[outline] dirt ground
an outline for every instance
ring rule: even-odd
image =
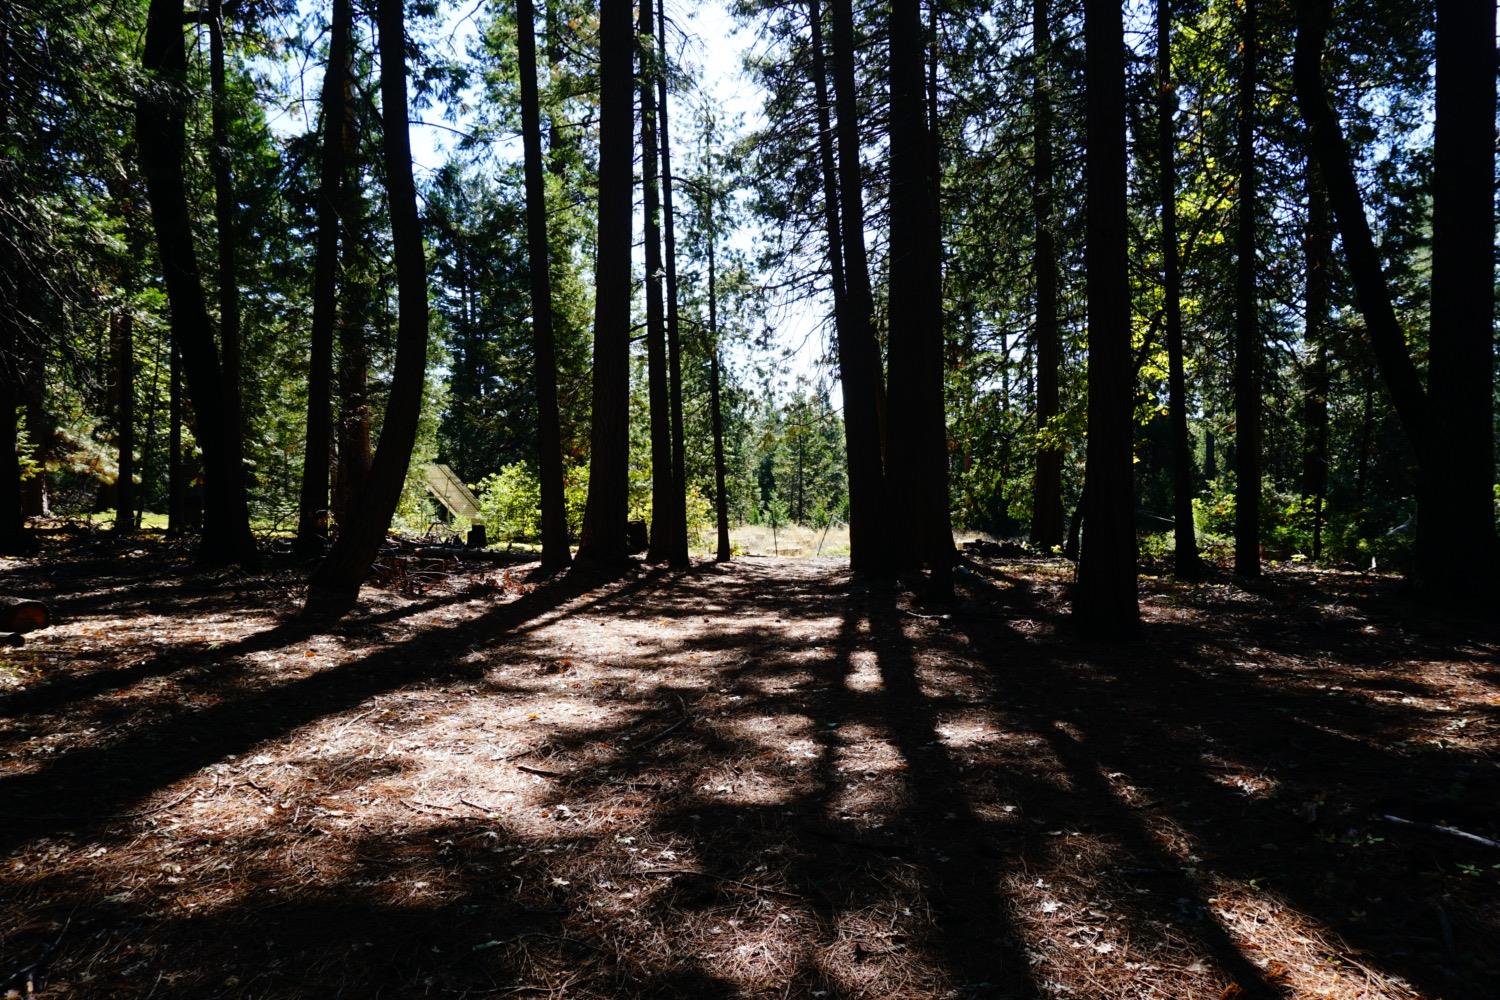
[[[1062,562],[976,559],[961,575],[963,600],[947,614],[914,606],[895,590],[852,583],[845,560],[751,558],[602,580],[527,581],[527,566],[386,566],[394,590],[369,590],[362,612],[323,635],[294,620],[306,568],[283,564],[257,575],[193,573],[182,551],[155,540],[128,547],[58,536],[34,560],[0,563],[0,590],[49,599],[60,621],[0,660],[0,996],[89,997],[1063,998],[1126,997],[1489,998],[1500,995],[1500,850],[1452,831],[1500,840],[1500,626],[1419,610],[1392,578],[1283,569],[1249,591],[1220,576],[1192,588],[1146,578],[1144,638],[1128,645],[1093,645],[1067,633],[1064,596],[1070,569]]]

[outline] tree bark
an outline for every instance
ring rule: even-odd
[[[1417,541],[1418,576],[1435,591],[1490,599],[1497,595],[1494,480],[1494,238],[1496,67],[1495,3],[1472,0],[1437,0],[1431,320],[1428,391],[1430,424],[1419,501]]]
[[[226,385],[216,352],[214,330],[206,306],[190,220],[183,167],[185,149],[186,57],[183,37],[184,15],[181,0],[150,0],[142,59],[146,80],[136,108],[136,143],[146,184],[165,282],[173,335],[179,347],[188,391],[194,404],[198,445],[203,455],[206,515],[197,558],[206,564],[238,563],[252,565],[259,560],[250,528],[237,430],[225,405]]]
[[[218,301],[220,313],[219,338],[223,377],[225,418],[235,462],[243,468],[244,427],[242,407],[241,324],[238,279],[238,240],[228,120],[225,54],[225,33],[222,0],[209,0],[207,12],[210,41],[211,133],[212,150],[210,158],[214,185],[215,216],[218,244]]]
[[[1236,225],[1236,287],[1235,400],[1236,422],[1235,445],[1236,486],[1234,572],[1241,577],[1253,578],[1260,575],[1260,540],[1262,347],[1257,314],[1255,225],[1258,211],[1254,137],[1257,60],[1256,0],[1244,0],[1241,28],[1241,60],[1238,97],[1239,111],[1237,150],[1239,173],[1238,210]]]
[[[887,447],[887,479],[893,524],[904,525],[896,544],[897,564],[901,569],[927,568],[934,597],[951,596],[952,535],[948,501],[948,450],[944,409],[941,256],[934,190],[925,86],[924,34],[919,0],[893,0],[890,31],[891,123],[890,127],[889,408]]]
[[[1331,243],[1326,197],[1314,161],[1308,160],[1305,173],[1308,203],[1308,217],[1305,238],[1306,281],[1305,296],[1305,341],[1309,350],[1304,401],[1305,444],[1303,470],[1303,494],[1313,502],[1312,559],[1319,560],[1322,554],[1322,533],[1328,480],[1329,388],[1327,317],[1329,301],[1329,280],[1327,267]]]
[[[1188,429],[1181,303],[1181,287],[1176,208],[1176,132],[1177,92],[1171,64],[1171,0],[1157,0],[1158,122],[1159,181],[1160,185],[1165,335],[1168,354],[1168,404],[1172,449],[1174,544],[1174,571],[1180,579],[1197,579],[1202,573],[1196,542],[1193,509],[1193,461]]]
[[[670,404],[664,322],[660,212],[660,190],[658,186],[659,155],[656,127],[656,90],[654,81],[657,59],[652,0],[641,0],[639,17],[640,67],[639,90],[645,286],[652,499],[648,562],[667,562],[676,532]]]
[[[1138,627],[1133,465],[1133,378],[1127,254],[1124,37],[1120,0],[1085,0],[1086,90],[1086,258],[1088,314],[1088,391],[1087,448],[1079,565],[1073,595],[1073,617],[1090,634],[1113,637],[1132,634]]]
[[[686,511],[686,475],[681,366],[681,347],[672,169],[668,106],[668,69],[666,51],[666,20],[664,0],[656,0],[659,38],[656,72],[661,168],[666,304],[666,334],[672,467],[672,535],[668,540],[667,557],[670,566],[684,567],[690,564]]]
[[[134,378],[135,371],[134,356],[133,316],[128,304],[111,317],[116,365],[117,407],[117,442],[118,454],[115,498],[116,510],[114,525],[115,532],[128,535],[134,532],[135,489]]]
[[[1357,185],[1348,147],[1324,89],[1320,65],[1332,9],[1331,0],[1307,0],[1299,5],[1294,77],[1297,99],[1309,126],[1311,143],[1339,229],[1351,278],[1376,360],[1404,430],[1416,453],[1418,469],[1417,582],[1431,594],[1467,602],[1489,600],[1496,588],[1493,506],[1493,352],[1495,72],[1493,6],[1447,0],[1438,3],[1431,328],[1428,386],[1424,389],[1395,313]]]
[[[534,377],[538,408],[537,446],[539,462],[543,568],[554,571],[571,563],[565,505],[563,465],[557,383],[557,367],[553,323],[545,189],[542,160],[540,114],[537,74],[533,0],[517,0],[518,48],[521,95],[528,250],[534,358]]]
[[[408,120],[403,0],[380,0],[377,15],[380,63],[384,159],[398,294],[398,324],[395,362],[380,440],[360,503],[311,581],[308,609],[339,613],[351,607],[387,532],[401,494],[417,433],[423,396],[428,338],[428,292],[422,233],[413,178]]]
[[[632,57],[634,39],[628,3],[604,3],[600,15],[599,203],[595,287],[593,382],[588,496],[577,561],[616,566],[627,562],[629,370],[633,144]]]
[[[874,311],[864,233],[863,185],[860,158],[860,130],[857,110],[852,9],[850,0],[832,0],[830,37],[836,117],[841,232],[848,322],[847,336],[840,334],[841,379],[848,444],[847,451],[849,491],[851,566],[857,572],[881,575],[891,570],[884,463],[885,392],[879,349],[874,330]]]
[[[185,520],[185,490],[182,446],[183,404],[179,353],[175,334],[168,330],[170,356],[169,367],[168,446],[168,523],[167,532],[169,536],[179,536],[187,531]]]
[[[352,0],[333,0],[329,50],[322,91],[323,130],[317,211],[317,229],[313,280],[306,440],[300,496],[296,553],[304,558],[321,554],[328,541],[330,460],[332,432],[331,395],[334,326],[336,321],[340,190],[349,166],[345,161],[346,92],[352,73]]]
[[[716,238],[712,199],[716,192],[709,192],[705,199],[707,207],[706,227],[708,231],[707,252],[709,325],[710,347],[710,397],[715,483],[715,500],[717,537],[716,562],[728,562],[732,555],[729,531],[723,429],[717,301]]]
[[[1037,430],[1050,438],[1052,422],[1060,412],[1059,373],[1061,358],[1058,318],[1058,284],[1056,250],[1053,229],[1053,161],[1050,57],[1051,51],[1050,0],[1035,0],[1033,7],[1033,80],[1034,150],[1033,179],[1035,323]],[[1044,552],[1064,542],[1064,516],[1062,490],[1062,453],[1055,445],[1043,444],[1037,451],[1033,495],[1032,541]]]

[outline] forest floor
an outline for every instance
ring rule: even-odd
[[[527,582],[527,567],[482,564],[432,576],[391,565],[356,616],[320,635],[295,620],[305,568],[283,563],[258,574],[192,572],[184,551],[154,539],[120,547],[94,536],[52,535],[36,560],[0,562],[0,591],[49,599],[59,622],[0,660],[0,995],[59,997],[683,997],[970,998],[1495,997],[1500,983],[1500,850],[1438,827],[1500,840],[1500,626],[1421,610],[1390,577],[1283,569],[1248,590],[1219,575],[1194,587],[1146,577],[1142,640],[1094,645],[1066,631],[1064,563],[974,558],[962,576],[962,601],[944,614],[850,579],[845,560],[752,558],[608,580]]]

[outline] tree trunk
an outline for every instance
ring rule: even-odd
[[[1417,552],[1419,578],[1435,592],[1490,600],[1497,595],[1495,524],[1493,413],[1495,259],[1494,238],[1496,63],[1494,3],[1471,0],[1437,0],[1431,320],[1428,397],[1430,421],[1419,500]]]
[[[941,251],[936,214],[925,87],[924,33],[919,0],[893,0],[891,17],[890,68],[891,90],[890,133],[889,398],[887,477],[893,523],[904,527],[896,542],[898,565],[904,569],[928,568],[934,597],[951,596],[952,535],[948,501],[947,437],[944,410]]]
[[[539,461],[543,568],[551,570],[566,566],[571,560],[565,505],[563,465],[557,383],[557,369],[553,324],[545,190],[542,161],[533,0],[517,0],[518,45],[527,218],[527,230],[534,355],[534,375],[538,408],[537,444]]]
[[[0,464],[0,554],[14,554],[30,551],[34,543],[26,529],[22,505],[22,489],[19,450],[18,401],[21,395],[17,328],[19,324],[10,318],[0,317],[0,402]]]
[[[666,52],[666,20],[664,0],[656,0],[660,42],[657,47],[658,59],[655,75],[658,95],[659,136],[660,144],[666,301],[666,325],[672,468],[672,536],[668,539],[667,556],[669,564],[675,567],[686,567],[690,562],[686,514],[686,476],[681,367],[681,349],[672,171],[668,108],[668,70]]]
[[[1438,6],[1432,274],[1433,295],[1428,387],[1424,390],[1393,307],[1355,178],[1348,146],[1324,89],[1320,64],[1332,10],[1332,0],[1309,0],[1299,6],[1294,71],[1296,93],[1342,241],[1351,278],[1376,360],[1418,464],[1417,581],[1433,595],[1468,601],[1491,597],[1495,588],[1493,504],[1493,240],[1495,65],[1493,5],[1441,0]]]
[[[378,447],[360,503],[311,581],[308,608],[340,612],[351,607],[387,532],[401,494],[417,434],[423,396],[428,338],[428,292],[422,233],[413,178],[408,120],[403,0],[380,0],[377,18],[381,68],[381,98],[385,168],[399,305],[395,364]]]
[[[1258,208],[1257,203],[1254,136],[1257,53],[1256,0],[1245,0],[1242,17],[1237,154],[1239,170],[1238,214],[1236,225],[1236,283],[1235,400],[1236,425],[1235,440],[1236,496],[1234,554],[1234,572],[1243,578],[1260,576],[1261,409],[1262,346],[1257,315],[1255,228]]]
[[[234,462],[243,468],[243,425],[241,374],[241,325],[238,280],[238,238],[236,224],[236,198],[233,184],[228,119],[223,12],[223,0],[208,0],[208,21],[210,41],[211,132],[211,154],[218,247],[218,300],[220,312],[219,335],[224,393],[223,405]]]
[[[171,329],[180,350],[188,391],[194,403],[198,444],[203,456],[206,501],[203,533],[198,552],[200,562],[255,564],[259,559],[250,529],[237,429],[229,420],[225,381],[216,352],[213,325],[206,306],[190,220],[183,167],[185,149],[186,57],[183,37],[184,15],[181,0],[150,0],[142,59],[146,80],[137,104],[136,143],[146,184],[169,305]]]
[[[670,407],[661,277],[662,269],[660,215],[660,193],[658,185],[659,154],[656,130],[656,91],[654,80],[658,58],[654,35],[653,0],[641,0],[639,18],[640,63],[639,92],[645,286],[652,499],[648,562],[667,562],[676,533]]]
[[[118,455],[115,499],[116,511],[114,530],[120,534],[131,534],[134,529],[135,492],[134,377],[135,369],[134,356],[133,317],[128,305],[111,317],[116,365],[117,404],[117,439]]]
[[[344,77],[343,170],[338,188],[338,215],[340,222],[340,287],[335,323],[338,352],[335,381],[337,401],[336,453],[337,463],[333,478],[331,504],[334,523],[339,531],[355,517],[355,508],[361,505],[363,488],[371,469],[372,413],[368,386],[370,359],[369,331],[374,272],[368,247],[360,172],[357,168],[359,145],[353,72]]]
[[[1174,544],[1174,570],[1180,579],[1197,579],[1202,573],[1196,542],[1193,509],[1193,459],[1188,431],[1181,302],[1181,288],[1176,210],[1175,119],[1178,101],[1171,63],[1171,0],[1157,0],[1158,126],[1165,334],[1168,353],[1168,403],[1172,448]]]
[[[1053,164],[1050,60],[1051,56],[1050,0],[1035,0],[1033,11],[1033,75],[1034,153],[1033,176],[1035,322],[1037,430],[1050,442],[1053,421],[1060,412],[1059,380],[1060,352],[1057,263],[1053,227]],[[1032,541],[1045,553],[1064,541],[1064,519],[1062,489],[1062,453],[1054,444],[1044,442],[1037,451],[1033,495]]]
[[[1085,0],[1086,90],[1086,258],[1088,314],[1088,393],[1087,444],[1080,557],[1073,595],[1073,615],[1083,629],[1097,636],[1131,635],[1138,627],[1133,465],[1133,380],[1127,252],[1124,38],[1120,0]]]
[[[347,170],[345,140],[347,105],[346,91],[352,74],[352,0],[333,0],[330,43],[322,90],[323,130],[317,212],[317,229],[313,280],[306,444],[304,451],[296,551],[303,558],[320,555],[328,541],[330,458],[332,432],[331,393],[334,331],[337,309],[340,190]]]
[[[728,562],[732,555],[729,532],[720,376],[719,335],[717,309],[716,257],[716,234],[713,228],[712,206],[710,202],[707,224],[708,230],[708,294],[710,349],[710,397],[715,483],[715,500],[717,537],[716,562]]]
[[[181,432],[183,423],[180,359],[175,334],[168,330],[170,356],[169,369],[168,447],[168,536],[179,536],[188,530],[185,521],[185,490]]]
[[[884,389],[879,348],[874,331],[874,311],[864,233],[863,185],[860,158],[860,127],[857,113],[852,0],[831,0],[831,41],[836,118],[841,232],[846,290],[848,330],[840,335],[841,378],[848,445],[847,452],[849,490],[851,566],[857,572],[883,574],[891,569],[887,524],[884,461]]]
[[[1322,533],[1328,480],[1329,388],[1327,317],[1329,301],[1329,281],[1327,268],[1331,242],[1326,198],[1314,163],[1309,159],[1305,173],[1308,203],[1308,218],[1305,239],[1306,270],[1305,307],[1305,340],[1311,355],[1308,362],[1304,402],[1305,443],[1303,469],[1303,492],[1313,503],[1312,559],[1319,560],[1322,554]]]
[[[627,527],[628,502],[629,370],[633,145],[632,56],[634,39],[628,3],[605,3],[600,14],[599,207],[596,263],[592,406],[588,497],[577,560],[615,566],[628,560]]]

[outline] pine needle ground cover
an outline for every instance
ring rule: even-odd
[[[10,582],[51,602],[58,624],[0,656],[0,975],[13,996],[114,997],[1485,997],[1500,979],[1500,849],[1480,841],[1500,839],[1500,628],[1412,613],[1394,578],[1286,569],[1245,590],[1220,574],[1192,587],[1145,579],[1143,639],[1125,644],[1086,643],[1065,628],[1066,563],[974,559],[959,577],[959,603],[943,611],[852,581],[844,559],[746,559],[596,582],[527,580],[527,566],[468,565],[441,574],[387,573],[401,588],[372,590],[364,610],[325,634],[297,624],[304,569],[273,565],[258,575],[191,573],[186,552],[148,538],[120,553],[59,535],[35,558],[4,563]]]

